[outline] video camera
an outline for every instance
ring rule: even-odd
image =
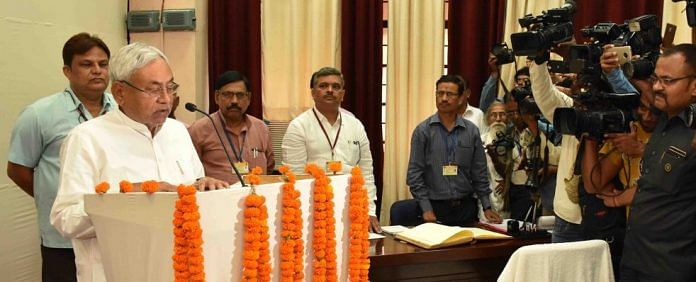
[[[586,135],[596,140],[602,140],[604,133],[617,133],[630,131],[629,125],[631,121],[636,120],[633,110],[638,107],[640,100],[640,94],[636,93],[611,93],[596,89],[590,90],[590,92],[576,96],[575,100],[582,104],[572,108],[557,108],[554,113],[554,125],[556,130],[562,134],[579,136]]]
[[[559,8],[552,9],[542,12],[542,15],[534,16],[530,14],[526,15],[518,20],[521,26],[529,30],[525,32],[515,33],[511,35],[511,41],[514,52],[516,56],[534,56],[540,51],[548,50],[559,43],[571,40],[573,33],[572,17],[575,10],[575,2],[572,0],[566,0],[564,5]]]
[[[570,71],[581,75],[597,77],[601,76],[600,58],[603,52],[602,46],[609,44],[617,46],[629,46],[632,54],[640,57],[636,60],[627,57],[628,62],[621,67],[627,78],[645,79],[653,73],[656,61],[659,56],[661,42],[661,28],[655,15],[644,15],[626,21],[624,24],[606,23],[599,23],[591,27],[581,29],[583,36],[594,39],[591,44],[575,45],[570,47],[569,66]]]

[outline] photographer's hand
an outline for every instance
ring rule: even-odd
[[[488,60],[488,65],[490,69],[490,75],[494,77],[498,77],[499,73],[499,66],[497,63],[497,59],[494,55],[490,54]]]
[[[616,52],[610,52],[608,51],[609,49],[614,47],[614,45],[612,44],[608,44],[603,46],[603,52],[600,58],[600,62],[603,72],[608,74],[609,73],[615,69],[617,69],[620,67],[618,55]]]
[[[617,150],[631,157],[638,157],[642,156],[644,149],[645,145],[637,139],[636,133],[637,129],[637,125],[633,122],[631,122],[630,127],[631,130],[630,133],[609,133],[604,136],[606,140],[612,143]]]

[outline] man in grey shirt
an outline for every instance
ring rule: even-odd
[[[427,119],[417,126],[413,132],[407,178],[407,182],[414,197],[418,202],[425,222],[438,222],[448,225],[464,226],[476,221],[478,210],[475,195],[480,199],[486,219],[493,222],[501,222],[500,216],[491,209],[489,181],[485,155],[478,128],[457,114],[457,109],[463,101],[462,95],[466,89],[465,81],[457,75],[444,75],[436,83],[436,93],[437,113]]]

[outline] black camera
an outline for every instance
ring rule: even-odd
[[[496,58],[497,65],[502,65],[511,63],[515,60],[513,51],[508,47],[506,43],[502,42],[504,43],[499,43],[494,45],[491,52]]]
[[[640,104],[640,94],[636,93],[611,93],[600,91],[598,93],[594,93],[577,96],[576,100],[582,104],[585,108],[557,108],[554,113],[554,124],[556,131],[562,134],[580,136],[585,135],[600,141],[605,133],[613,133],[626,132],[630,131],[630,122],[636,119],[632,111]]]
[[[583,36],[594,39],[592,43],[584,45],[575,45],[570,48],[569,68],[571,72],[583,75],[599,77],[601,73],[600,58],[603,51],[602,46],[609,44],[617,46],[629,46],[633,55],[640,56],[637,60],[630,61],[622,66],[624,73],[628,78],[645,79],[653,73],[655,64],[660,52],[661,38],[661,29],[655,15],[644,15],[629,20],[620,25],[613,23],[599,23],[593,26],[581,29]]]
[[[529,30],[525,32],[515,33],[511,35],[511,41],[514,52],[516,56],[533,56],[541,51],[548,50],[554,45],[571,40],[573,33],[572,17],[575,9],[575,2],[571,0],[566,0],[564,5],[560,8],[550,9],[537,16],[527,15],[518,20],[521,26]]]
[[[500,131],[496,133],[496,139],[492,143],[496,153],[499,156],[505,156],[515,145],[515,141],[512,135],[512,125],[508,124],[504,131]]]

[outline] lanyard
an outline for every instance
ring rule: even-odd
[[[68,95],[71,99],[73,103],[76,107],[78,112],[79,112],[78,121],[79,124],[88,120],[81,107],[77,103],[72,95],[68,89],[65,89],[64,92],[68,94]],[[80,122],[80,117],[83,120],[81,121]]]
[[[335,137],[333,144],[332,143],[328,134],[314,109],[312,109],[314,115],[322,130],[331,149],[332,161],[334,158],[334,148],[336,147],[337,143],[341,131],[342,125],[342,121],[339,125],[338,131]],[[339,111],[339,120],[341,116]]]
[[[446,146],[445,147],[445,158],[446,164],[453,164],[455,157],[455,147],[457,142],[456,137],[457,136],[456,127],[449,133],[441,123],[441,134]]]
[[[246,137],[246,130],[243,134],[243,137],[239,151],[239,154],[236,150],[234,143],[233,143],[229,133],[226,129],[226,125],[224,120],[220,114],[219,118],[223,127],[223,130],[232,149],[234,155],[238,162],[242,162],[242,158],[243,148],[245,143]]]

